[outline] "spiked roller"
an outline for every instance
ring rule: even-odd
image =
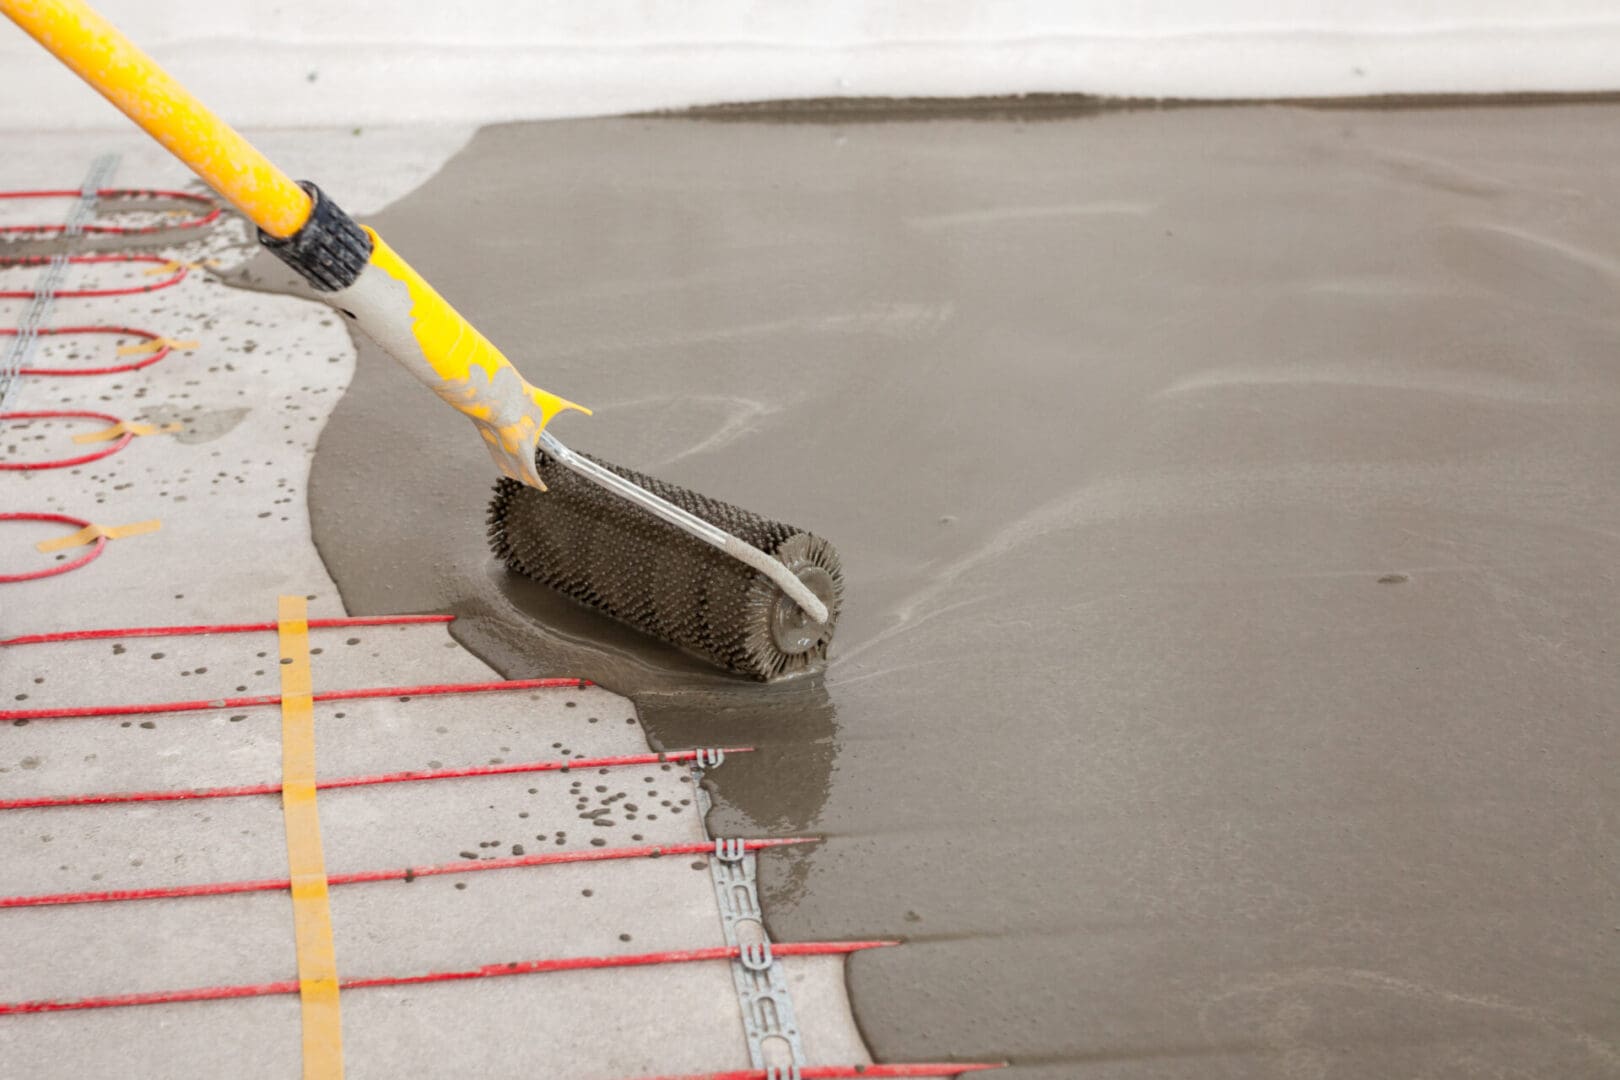
[[[723,668],[763,680],[804,672],[823,665],[842,595],[842,570],[835,549],[818,536],[672,484],[584,455],[577,455],[780,561],[826,605],[828,616],[823,624],[812,619],[762,572],[559,463],[559,459],[543,451],[535,459],[546,491],[504,478],[497,483],[489,508],[489,537],[494,553],[511,571],[529,577],[646,634],[664,640]]]

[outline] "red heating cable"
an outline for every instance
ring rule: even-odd
[[[30,366],[19,369],[18,374],[37,376],[70,377],[112,374],[137,370],[159,362],[171,354],[173,347],[165,343],[150,355],[125,363],[88,368],[42,368]],[[160,340],[163,336],[148,330],[124,326],[68,326],[36,329],[34,333],[39,336],[86,334],[97,333],[139,337],[150,342]],[[14,328],[0,328],[0,336],[15,336],[20,332]]]
[[[891,1080],[895,1078],[941,1077],[954,1077],[965,1073],[1006,1068],[1006,1062],[994,1063],[921,1063],[826,1066],[801,1066],[798,1076],[805,1080],[843,1080],[847,1078],[861,1078],[865,1080]],[[638,1080],[771,1080],[772,1074],[763,1069],[745,1069],[701,1074],[665,1075],[638,1078]],[[788,1074],[779,1071],[776,1075],[784,1077]]]
[[[135,436],[127,431],[108,445],[95,451],[68,458],[21,462],[0,462],[0,470],[42,470],[86,464],[109,456],[124,448]],[[70,410],[42,410],[0,413],[0,420],[53,419],[89,418],[103,420],[110,424],[119,424],[123,419],[112,415],[98,412]]]
[[[0,575],[0,583],[13,583],[39,579],[59,575],[84,566],[100,556],[105,548],[107,542],[105,537],[97,537],[88,553],[74,560],[54,565],[38,570],[14,574]],[[90,527],[91,522],[67,515],[38,512],[0,512],[0,521],[35,521],[66,524],[79,528]]]
[[[112,638],[182,636],[276,631],[279,625],[275,621],[232,624],[216,624],[106,628],[31,634],[0,640],[0,647],[28,644],[69,642]],[[416,614],[410,615],[309,619],[306,624],[312,629],[441,623],[451,623],[457,617],[451,614]]]
[[[715,852],[714,842],[605,849],[588,849],[425,866],[328,875],[327,884],[332,886],[397,880],[411,882],[414,878],[563,864],[711,853]],[[283,878],[135,889],[0,897],[0,909],[229,895],[290,890],[290,879]],[[814,838],[775,838],[742,841],[746,851],[819,842]]]
[[[181,221],[142,226],[82,225],[79,231],[90,234],[137,235],[200,227],[213,223],[221,216],[221,208],[213,199],[195,193],[157,189],[121,189],[109,188],[96,191],[97,200],[110,200],[152,198],[201,204],[207,211]],[[83,193],[77,190],[0,191],[0,200],[59,198],[79,198]],[[0,233],[53,233],[66,231],[66,224],[26,225],[0,225]]]
[[[432,972],[420,975],[342,979],[339,984],[341,990],[430,984],[483,978],[568,971],[609,969],[737,959],[743,950],[735,946],[689,950],[676,950],[634,955],[563,958],[491,964],[468,970]],[[291,981],[68,999],[0,1003],[0,1016],[231,999],[299,993],[299,982]],[[814,943],[772,943],[773,956],[843,955],[863,950],[898,945],[897,941],[865,941]]]
[[[383,784],[530,773],[686,762],[697,759],[703,751],[684,750],[667,752],[594,758],[571,758],[559,760],[418,770],[335,778],[316,782],[316,790],[334,790]],[[74,806],[181,801],[281,794],[281,783],[258,784],[196,789],[180,789],[53,796],[37,796],[0,799],[0,811]],[[723,754],[752,752],[750,747],[723,748]]]
[[[172,276],[151,284],[104,289],[58,290],[52,294],[55,298],[63,299],[134,295],[155,291],[176,285],[186,277],[189,267],[185,264],[156,255],[136,254],[122,255],[89,255],[69,257],[66,262],[76,265],[135,262],[155,264],[166,267],[173,265],[176,270]],[[0,256],[0,268],[20,266],[44,266],[52,260],[47,256]],[[37,295],[33,289],[0,291],[0,299],[32,299]]]
[[[0,720],[28,720],[93,717],[108,717],[280,705],[282,696],[278,694],[229,698],[119,705],[58,708],[0,710]],[[582,689],[596,685],[588,679],[568,677],[502,681],[479,683],[384,687],[315,692],[311,697],[314,702],[338,701],[400,696],[434,696],[467,693],[498,692],[532,689]]]

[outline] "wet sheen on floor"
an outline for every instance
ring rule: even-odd
[[[1614,622],[1620,474],[1620,230],[1610,204],[1620,106],[1589,105],[1391,110],[1224,108],[897,122],[641,119],[491,126],[424,186],[372,220],[537,383],[597,409],[557,426],[570,445],[822,533],[840,548],[849,586],[834,662],[826,679],[761,689],[707,673],[501,573],[482,540],[489,462],[471,428],[370,347],[320,443],[310,496],[317,542],[352,614],[454,609],[458,637],[509,676],[581,674],[635,698],[649,732],[669,746],[749,742],[762,751],[717,775],[714,832],[825,832],[831,843],[762,860],[764,906],[783,940],[904,934],[911,944],[851,962],[856,1013],[878,1059],[1012,1056],[1017,1078],[1470,1075],[1478,1067],[1566,1077],[1620,1074],[1617,922]]]

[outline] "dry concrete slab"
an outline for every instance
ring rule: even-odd
[[[215,229],[140,247],[193,266],[180,285],[135,296],[57,300],[58,323],[132,323],[195,346],[135,372],[83,378],[24,377],[13,409],[90,409],[182,430],[140,437],[111,457],[70,469],[0,474],[5,507],[79,515],[108,525],[160,518],[160,531],[113,541],[98,560],[68,574],[0,587],[0,637],[99,628],[273,621],[279,594],[306,595],[312,618],[345,615],[308,530],[307,471],[326,416],[353,374],[354,347],[333,313],[304,299],[233,287],[225,277],[255,250],[241,222],[229,216]],[[347,1071],[357,1076],[428,1072],[607,1078],[745,1067],[750,1058],[730,962],[718,961],[354,990],[343,995]],[[640,954],[725,944],[709,859],[705,854],[504,869],[332,887],[331,906],[341,976],[384,978],[548,958]],[[341,873],[709,840],[689,765],[652,764],[435,780],[324,791],[319,799],[328,872]],[[0,909],[0,998],[11,1002],[281,981],[296,978],[289,897],[273,892]],[[209,884],[286,875],[281,805],[274,795],[0,810],[0,893],[11,896]],[[589,688],[438,696],[393,695],[316,706],[319,778],[646,753],[650,749],[633,705],[608,690]],[[274,783],[280,775],[279,715],[272,705],[14,720],[0,727],[0,799]],[[294,1076],[299,1071],[297,998],[281,996],[0,1017],[0,1059],[29,1076]],[[275,634],[257,631],[0,646],[0,709],[42,711],[277,694]],[[363,213],[431,174],[468,131],[264,132],[262,145]],[[315,691],[499,680],[438,624],[311,631]],[[73,186],[95,154],[120,153],[119,183],[183,187],[183,171],[133,135],[0,135],[0,189]],[[816,1051],[865,1063],[835,959],[783,963],[782,971],[806,1002],[798,1018]],[[46,458],[100,423],[39,421],[7,425],[0,447],[8,458]],[[7,523],[0,574],[50,565],[31,545],[63,528]],[[106,362],[124,340],[44,342],[34,363],[70,366]],[[151,283],[149,264],[71,266],[66,288]],[[0,288],[24,288],[36,270],[0,267]],[[0,299],[0,326],[20,320],[26,301]]]

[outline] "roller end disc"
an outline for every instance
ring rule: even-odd
[[[755,574],[747,595],[747,631],[741,643],[742,660],[739,667],[763,679],[774,679],[805,672],[824,666],[842,600],[842,572],[837,553],[827,541],[813,534],[798,533],[783,541],[773,553],[828,606],[828,623],[818,624],[768,579]]]

